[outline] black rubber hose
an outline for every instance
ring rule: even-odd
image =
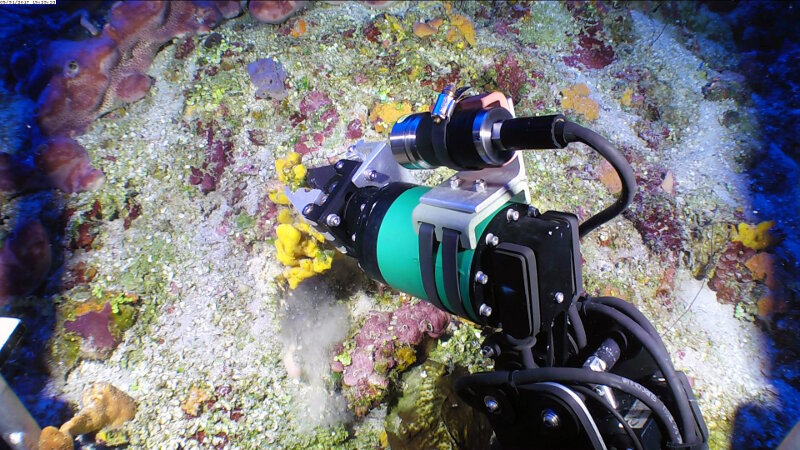
[[[644,315],[644,314],[631,304],[625,300],[615,297],[588,297],[586,301],[599,303],[608,306],[612,307],[622,312],[628,316],[638,324],[653,337],[666,354],[668,352],[658,332],[652,324]]]
[[[671,413],[661,400],[652,392],[640,384],[628,379],[612,373],[596,372],[581,368],[552,367],[529,369],[512,372],[511,377],[513,384],[520,386],[526,384],[549,381],[570,384],[576,383],[605,385],[623,392],[638,399],[653,412],[656,417],[660,429],[673,445],[683,442],[677,425]]]
[[[676,374],[668,355],[643,328],[630,318],[616,309],[605,305],[593,303],[583,303],[584,311],[603,315],[611,319],[642,343],[644,347],[653,358],[662,373],[673,396],[677,406],[682,429],[682,436],[688,441],[694,438],[695,434],[694,420],[686,394]]]
[[[585,348],[587,344],[587,338],[584,326],[581,318],[577,309],[577,307],[574,303],[570,305],[568,312],[568,317],[573,329],[575,337],[575,341],[579,350]]]
[[[631,427],[618,411],[610,406],[603,398],[591,389],[582,386],[572,385],[574,386],[569,386],[569,388],[584,395],[585,396],[590,398],[612,415],[621,425],[631,441],[635,449],[636,450],[644,450],[641,442]]]
[[[579,228],[579,236],[582,238],[591,231],[623,212],[631,204],[636,192],[636,179],[632,168],[623,155],[607,140],[593,131],[571,122],[565,120],[562,133],[565,142],[581,142],[591,147],[610,163],[617,173],[622,183],[622,190],[618,199],[611,205],[583,222]],[[558,124],[556,128],[562,128]]]

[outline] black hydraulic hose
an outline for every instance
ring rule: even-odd
[[[644,450],[641,442],[629,424],[618,411],[609,405],[602,397],[592,390],[583,386],[571,385],[569,388],[584,395],[585,396],[590,398],[612,415],[621,425],[633,444],[635,450]]]
[[[618,199],[611,205],[580,224],[578,235],[582,238],[591,231],[623,212],[631,204],[636,192],[636,179],[632,168],[623,155],[607,140],[593,131],[571,122],[563,121],[563,137],[565,142],[581,142],[592,148],[611,164],[617,173],[622,183],[622,190]]]
[[[582,368],[554,367],[544,367],[546,368],[528,369],[512,372],[511,377],[513,383],[518,386],[533,383],[550,381],[554,382],[570,384],[578,383],[587,384],[605,385],[623,392],[637,398],[654,413],[662,433],[669,438],[670,444],[679,444],[683,443],[678,427],[671,413],[661,400],[652,392],[640,384],[628,379],[612,373],[602,372],[596,372]]]
[[[568,317],[574,331],[575,337],[575,341],[579,350],[584,348],[587,344],[587,338],[584,326],[581,318],[577,309],[577,307],[574,303],[569,306],[568,312]]]
[[[662,373],[673,396],[677,406],[683,434],[686,441],[692,440],[695,435],[694,420],[686,394],[681,383],[678,379],[668,355],[663,349],[656,344],[654,338],[629,317],[613,308],[605,305],[593,303],[583,303],[584,311],[603,315],[611,319],[640,341],[653,358]]]
[[[644,314],[627,301],[616,297],[612,297],[588,297],[586,301],[598,303],[615,308],[628,316],[649,333],[666,354],[668,352],[658,332],[652,324],[644,315]]]

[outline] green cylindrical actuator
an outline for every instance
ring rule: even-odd
[[[376,245],[378,267],[382,276],[389,286],[424,300],[428,300],[423,284],[420,265],[418,235],[412,218],[414,210],[419,203],[422,196],[432,188],[424,186],[419,186],[408,189],[398,196],[388,209],[380,225]],[[458,268],[463,307],[471,320],[478,321],[477,313],[474,309],[469,295],[470,291],[471,270],[474,251],[469,249],[462,249],[458,254]],[[451,312],[456,311],[445,293],[442,266],[442,249],[439,245],[435,263],[435,275],[438,293],[444,307]],[[494,215],[491,215],[479,224],[475,231],[477,236],[481,236]]]

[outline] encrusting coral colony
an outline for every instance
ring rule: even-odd
[[[308,168],[337,161],[358,140],[382,141],[399,117],[429,108],[434,95],[450,83],[509,94],[519,115],[563,113],[609,137],[633,164],[640,189],[629,212],[582,242],[587,292],[628,298],[654,321],[679,369],[688,373],[710,428],[712,448],[774,447],[800,415],[797,333],[797,221],[765,206],[751,207],[747,170],[759,170],[759,159],[781,161],[788,185],[755,195],[764,204],[796,205],[796,161],[759,150],[761,138],[742,73],[748,66],[731,59],[731,25],[702,5],[596,2],[284,1],[122,1],[78,13],[81,39],[52,39],[9,53],[0,111],[7,128],[0,137],[0,313],[25,318],[30,334],[2,373],[42,426],[41,448],[64,449],[97,443],[145,448],[466,448],[491,435],[486,423],[463,405],[448,412],[430,405],[455,401],[452,377],[491,367],[479,353],[481,334],[473,325],[365,278],[292,208],[284,190],[305,186]],[[580,151],[525,153],[533,205],[589,216],[622,188],[613,168]],[[287,330],[298,301],[318,325]],[[420,183],[439,183],[453,172],[445,168],[419,172]]]

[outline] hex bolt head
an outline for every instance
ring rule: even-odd
[[[489,306],[485,304],[481,304],[479,310],[479,314],[482,316],[486,317],[490,317],[492,313],[492,308]]]
[[[518,220],[520,216],[519,212],[513,209],[508,209],[507,212],[506,217],[509,222],[513,222]]]
[[[343,160],[339,160],[335,165],[335,169],[338,171],[344,170],[345,164]]]
[[[564,300],[564,294],[561,292],[556,292],[554,298],[555,296],[555,299],[556,303],[561,304]]]
[[[540,215],[540,211],[536,207],[532,206],[529,206],[528,209],[527,213],[529,217],[537,217]]]
[[[559,427],[560,423],[560,419],[557,413],[550,409],[543,410],[541,415],[544,426],[549,429],[555,429]]]
[[[451,189],[458,189],[463,181],[457,176],[453,176],[450,180],[450,185]]]
[[[499,237],[498,237],[491,233],[487,233],[485,240],[486,245],[495,246],[499,245]]]
[[[378,173],[376,170],[372,169],[367,171],[364,174],[365,178],[369,181],[375,181],[378,177]]]
[[[486,183],[484,179],[476,179],[474,183],[474,188],[476,192],[484,192],[486,189]]]
[[[488,346],[483,346],[480,351],[482,357],[487,358],[492,358],[495,356],[495,352],[493,348],[487,345]]]
[[[492,413],[499,413],[501,409],[499,404],[495,398],[491,396],[486,396],[484,399],[484,403],[488,411]]]
[[[314,209],[314,204],[308,204],[303,208],[302,213],[305,217],[306,216],[310,215],[313,211]]]
[[[329,214],[326,218],[326,222],[329,227],[338,227],[341,223],[341,219],[338,215],[334,214]]]
[[[475,281],[480,284],[485,285],[488,283],[489,279],[488,275],[487,275],[481,271],[477,271],[475,275]]]

